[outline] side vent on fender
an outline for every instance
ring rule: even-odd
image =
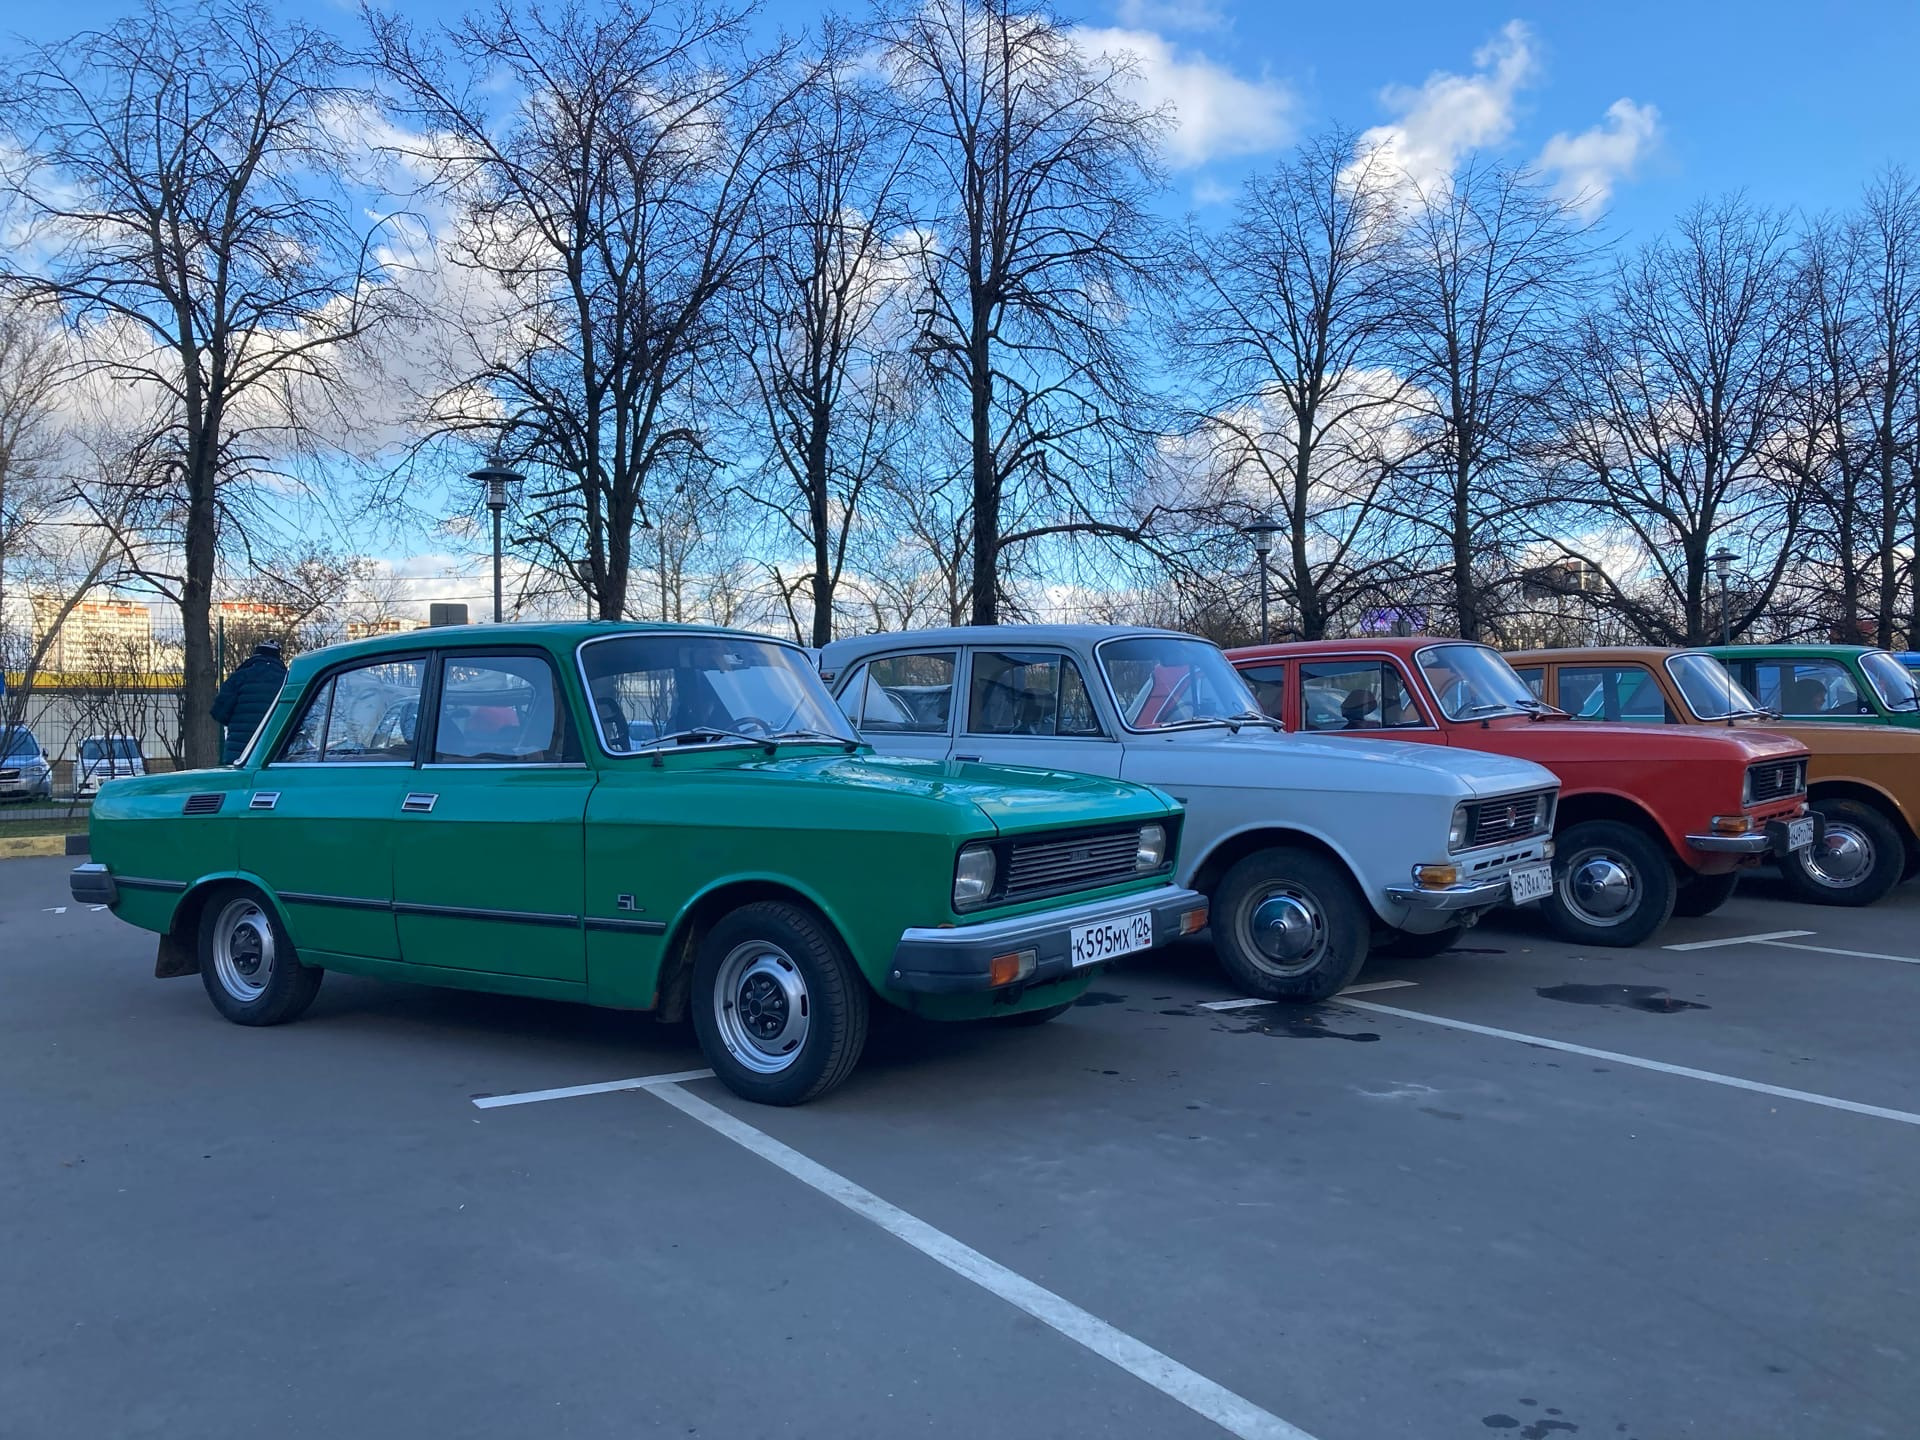
[[[188,797],[184,805],[182,813],[187,816],[216,814],[221,810],[224,799],[224,792],[195,794]]]

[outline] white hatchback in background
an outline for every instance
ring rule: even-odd
[[[85,798],[97,795],[101,785],[111,779],[144,775],[146,767],[136,738],[127,736],[90,736],[80,741],[75,762],[76,795]]]
[[[1246,684],[1215,645],[1175,632],[1102,626],[1008,626],[905,632],[838,641],[822,650],[821,671],[849,717],[879,752],[947,764],[977,761],[1092,773],[1155,785],[1186,804],[1177,880],[1210,896],[1214,947],[1226,971],[1250,993],[1273,999],[1321,1000],[1352,983],[1373,943],[1391,941],[1403,952],[1436,953],[1494,906],[1536,900],[1550,890],[1551,827],[1559,787],[1551,773],[1534,763],[1486,753],[1382,741],[1363,747],[1287,734],[1261,712]]]

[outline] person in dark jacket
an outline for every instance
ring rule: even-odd
[[[287,673],[279,643],[268,639],[260,643],[249,658],[232,673],[220,688],[211,707],[211,716],[225,727],[223,761],[230,764],[238,760],[258,726],[277,698]]]

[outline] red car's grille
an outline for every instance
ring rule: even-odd
[[[1804,758],[1755,764],[1748,768],[1748,804],[1759,804],[1792,797],[1805,791],[1806,765]]]
[[[1474,803],[1469,806],[1466,849],[1503,844],[1546,832],[1549,825],[1553,807],[1553,791],[1539,791]]]

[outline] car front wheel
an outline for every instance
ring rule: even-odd
[[[788,902],[766,901],[745,905],[718,922],[701,941],[695,964],[693,1017],[700,1047],[719,1078],[742,1098],[772,1105],[796,1105],[823,1095],[844,1081],[858,1062],[869,1029],[869,999],[865,984],[838,937],[810,911]]]
[[[1351,983],[1366,960],[1371,937],[1371,916],[1345,869],[1319,853],[1292,846],[1276,846],[1245,857],[1229,870],[1212,897],[1211,931],[1217,956],[1229,976],[1250,995],[1271,1000],[1310,1002],[1325,1000]]]
[[[1544,904],[1551,925],[1565,939],[1581,944],[1620,947],[1636,946],[1655,934],[1673,913],[1679,887],[1672,864],[1661,846],[1635,826],[1618,821],[1594,820],[1574,824],[1556,838],[1555,888]]]
[[[1738,886],[1741,872],[1737,870],[1718,875],[1693,875],[1680,885],[1673,913],[1685,917],[1700,917],[1713,913],[1730,899]]]
[[[277,917],[256,892],[235,888],[211,897],[201,912],[198,945],[202,982],[217,1011],[234,1023],[252,1026],[275,1025],[294,1019],[308,1007],[319,990],[324,971],[302,964]]]
[[[1796,852],[1780,864],[1783,881],[1795,899],[1811,903],[1859,907],[1877,902],[1901,882],[1908,858],[1900,833],[1880,810],[1856,800],[1822,799],[1812,803],[1824,820],[1824,833],[1812,846]]]

